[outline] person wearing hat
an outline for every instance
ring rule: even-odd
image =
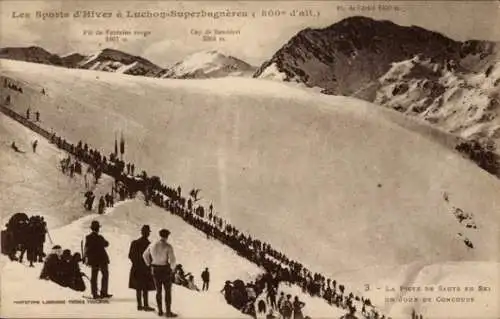
[[[84,257],[85,263],[91,267],[91,290],[93,299],[105,298],[109,298],[113,295],[108,294],[108,282],[109,278],[108,265],[110,261],[105,248],[109,246],[109,244],[102,235],[99,234],[100,226],[99,222],[94,220],[92,222],[90,227],[92,231],[85,239]],[[102,275],[101,282],[101,293],[97,294],[97,276],[100,271]]]
[[[131,242],[130,248],[128,256],[132,263],[129,279],[129,288],[136,290],[137,309],[140,311],[154,311],[154,308],[151,308],[148,303],[148,292],[155,290],[155,286],[151,272],[149,268],[146,264],[142,256],[147,247],[151,244],[148,238],[150,234],[150,225],[143,225],[141,229],[141,237]]]
[[[162,289],[166,290],[165,291],[166,317],[177,317],[177,315],[171,311],[171,301],[172,275],[176,265],[176,261],[173,248],[167,241],[170,232],[166,229],[161,229],[159,232],[160,239],[148,246],[148,248],[144,251],[143,256],[146,265],[151,266],[151,269],[156,290],[156,298],[158,309],[158,315],[163,316],[162,303]]]
[[[59,244],[52,247],[52,251],[47,257],[43,267],[40,275],[40,279],[49,280],[53,281],[61,285],[63,281],[62,271],[63,267],[62,254],[62,248]]]

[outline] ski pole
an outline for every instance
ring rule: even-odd
[[[48,229],[46,227],[47,234],[50,241],[51,245],[53,245],[53,241],[51,237]]]

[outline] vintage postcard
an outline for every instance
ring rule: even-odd
[[[500,311],[500,1],[100,1],[17,0],[0,2],[0,209],[1,213],[0,318],[125,318],[428,319],[499,319]]]

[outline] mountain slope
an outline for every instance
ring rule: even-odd
[[[302,82],[311,87],[317,86],[332,94],[350,95],[371,82],[376,80],[390,69],[391,63],[413,58],[417,54],[430,59],[434,62],[442,62],[453,61],[464,66],[472,67],[474,63],[469,56],[481,53],[481,59],[492,53],[496,44],[484,41],[474,41],[458,42],[437,33],[416,26],[408,27],[400,26],[389,21],[379,21],[360,16],[350,17],[323,29],[306,28],[293,37],[256,71],[253,77],[266,77],[271,70],[275,68],[285,76],[285,80]]]
[[[197,78],[215,78],[229,76],[241,76],[250,77],[255,72],[256,68],[243,61],[229,55],[225,55],[217,51],[206,51],[194,53],[181,61],[166,69],[163,69],[150,61],[139,56],[134,56],[118,50],[106,48],[91,55],[86,56],[79,53],[74,53],[60,57],[36,46],[28,48],[6,48],[0,49],[0,58],[7,59],[61,66],[68,68],[77,68],[142,76],[168,78],[186,79]]]
[[[81,62],[87,57],[83,55],[78,53],[71,53],[73,54],[69,54],[62,57],[61,58],[63,66],[70,68],[76,68],[80,62]]]
[[[0,48],[0,59],[9,59],[29,62],[45,64],[61,66],[63,63],[60,57],[56,55],[49,52],[42,48],[34,46],[29,47],[12,47]]]
[[[500,45],[494,42],[473,40],[462,42],[450,39],[438,33],[414,26],[410,27],[399,26],[389,21],[379,21],[364,17],[350,17],[323,29],[304,29],[292,38],[256,71],[253,77],[266,78],[303,83],[307,86],[321,88],[323,93],[352,96],[401,111],[408,115],[421,118],[447,131],[467,139],[479,140],[485,149],[492,143],[498,154],[500,149],[498,144],[499,130],[497,116],[500,112],[500,76],[496,73],[500,62]]]
[[[0,200],[1,204],[0,209],[1,224],[4,225],[10,215],[16,212],[24,212],[28,211],[34,214],[42,214],[51,227],[57,227],[67,224],[87,213],[83,209],[84,182],[82,178],[71,178],[63,174],[60,169],[60,160],[67,156],[45,140],[36,134],[0,113],[0,170],[2,177],[0,181]],[[112,181],[104,176],[102,183],[93,190],[98,197],[110,191]],[[10,146],[13,141],[24,153],[15,153]],[[34,140],[38,140],[37,153],[32,153],[31,144]]]
[[[437,63],[433,63],[428,60],[422,60],[419,56],[413,59],[394,63],[391,69],[379,79],[374,102],[381,105],[397,110],[411,116],[418,117],[431,123],[438,127],[469,140],[478,140],[495,150],[495,144],[500,147],[500,59],[489,62],[480,71],[473,73],[465,73],[455,72]]]
[[[452,311],[455,318],[492,317],[498,314],[497,298],[499,233],[500,182],[439,142],[426,129],[404,124],[406,119],[401,115],[356,99],[323,95],[279,83],[255,79],[229,78],[185,81],[123,76],[119,74],[101,73],[97,81],[95,72],[65,69],[3,60],[1,75],[27,83],[23,94],[13,97],[12,108],[22,113],[28,105],[36,105],[47,120],[46,124],[75,142],[82,139],[105,149],[112,149],[114,132],[123,130],[126,143],[125,159],[135,162],[137,168],[162,177],[171,185],[181,185],[184,192],[194,187],[201,189],[201,204],[208,206],[212,201],[216,211],[241,230],[270,243],[293,259],[299,260],[309,268],[345,283],[347,289],[363,293],[366,282],[381,286],[417,282],[422,285],[455,285],[462,282],[489,282],[494,288],[491,294],[475,295],[475,304],[456,303],[451,310],[442,303],[417,304],[424,312],[425,317],[448,317]],[[413,304],[388,305],[383,298],[392,294],[375,293],[372,301],[387,310],[387,314],[398,318],[409,313]],[[472,214],[478,229],[467,228],[457,220],[455,207]],[[38,86],[44,86],[50,94],[41,97]],[[474,244],[474,248],[466,247],[465,237]],[[2,88],[0,99],[6,94]]]
[[[148,60],[141,57],[128,54],[121,51],[107,48],[90,56],[78,63],[78,67],[84,69],[121,73],[133,75],[149,76],[153,77],[162,71],[162,69]]]
[[[185,79],[192,78],[215,78],[229,76],[251,76],[256,69],[249,64],[234,57],[226,55],[214,50],[210,51],[197,52],[189,56],[165,70],[159,77],[168,78]]]

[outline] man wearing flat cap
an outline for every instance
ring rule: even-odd
[[[151,231],[149,225],[143,225],[141,229],[141,237],[133,241],[130,246],[129,254],[128,256],[132,263],[129,279],[129,288],[136,290],[137,309],[140,311],[154,311],[154,308],[149,307],[148,298],[148,292],[155,290],[155,287],[150,269],[146,264],[143,258],[143,254],[150,243],[148,239]]]
[[[146,265],[151,266],[151,269],[156,290],[156,299],[158,307],[158,315],[163,316],[162,299],[162,289],[165,290],[166,317],[177,317],[177,315],[171,311],[171,299],[172,277],[173,271],[176,265],[176,261],[173,248],[167,241],[170,233],[167,229],[161,229],[159,232],[160,239],[148,246],[148,248],[144,251],[143,256]]]
[[[103,236],[99,234],[100,226],[99,222],[94,220],[91,223],[90,227],[92,231],[85,239],[84,257],[83,258],[87,265],[91,266],[91,287],[92,297],[95,299],[112,297],[112,295],[108,294],[108,278],[109,280],[108,265],[110,261],[105,248],[109,246],[109,243],[105,240]],[[102,275],[101,282],[101,293],[97,294],[97,276],[100,271]]]

